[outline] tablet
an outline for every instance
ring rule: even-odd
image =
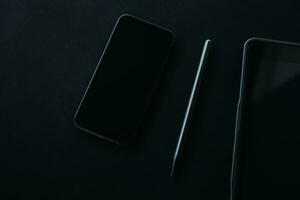
[[[75,122],[76,126],[85,131],[118,144],[122,144],[131,142],[138,132],[144,119],[151,100],[152,95],[159,80],[160,75],[163,70],[165,61],[173,40],[173,34],[168,30],[130,15],[122,15],[118,20],[115,26],[90,82],[75,115]]]
[[[244,48],[244,52],[241,82],[236,124],[233,162],[232,166],[231,187],[231,200],[277,200],[300,199],[300,117],[300,45],[294,43],[271,40],[256,38],[252,38],[247,41]]]

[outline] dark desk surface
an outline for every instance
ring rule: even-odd
[[[5,0],[0,2],[0,50],[1,54],[0,65],[0,163],[1,200],[11,198],[20,199],[99,199],[184,199],[208,199],[213,200],[228,199],[229,182],[236,107],[242,56],[242,47],[246,39],[255,36],[300,42],[300,6],[297,0],[287,0],[280,4],[270,0],[233,0],[219,1],[215,0],[191,1],[170,0],[166,1],[131,1],[127,0],[111,1],[80,0],[72,1],[51,0],[43,1],[29,1]],[[155,96],[149,116],[137,143],[128,147],[119,147],[82,132],[73,126],[73,116],[80,100],[117,19],[122,13],[129,13],[169,28],[175,32],[176,42],[166,70]],[[176,177],[170,178],[170,169],[172,158],[192,83],[204,40],[207,38],[213,39],[213,47],[195,110],[185,151],[186,160]]]

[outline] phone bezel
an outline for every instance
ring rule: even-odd
[[[76,110],[73,120],[76,127],[82,130],[87,133],[94,135],[102,139],[104,139],[113,143],[118,144],[124,144],[124,142],[119,141],[106,136],[100,133],[93,131],[88,128],[87,128],[80,124],[77,120],[77,116],[80,109],[92,82],[97,72],[99,66],[100,66],[103,56],[104,56],[107,49],[114,34],[116,29],[117,29],[118,25],[123,18],[129,17],[133,19],[156,27],[162,30],[169,32],[171,36],[171,45],[169,46],[172,46],[174,39],[174,35],[172,31],[168,29],[155,24],[147,21],[143,19],[136,17],[130,14],[122,14],[117,20],[107,42],[103,51],[101,55],[97,65],[94,71],[86,89],[77,109]]]

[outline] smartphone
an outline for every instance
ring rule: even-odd
[[[270,199],[274,200],[291,199],[300,199],[299,187],[300,183],[300,161],[299,157],[300,149],[300,125],[299,121],[300,109],[300,44],[280,41],[257,38],[252,38],[247,41],[245,45],[240,90],[240,94],[237,112],[233,162],[232,166],[231,187],[231,200],[263,200]]]
[[[96,69],[82,99],[74,117],[75,125],[79,128],[85,131],[118,144],[130,143],[138,132],[144,119],[160,76],[163,71],[166,59],[172,45],[173,35],[171,31],[128,14],[120,16],[114,28]]]

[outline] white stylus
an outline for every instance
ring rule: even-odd
[[[208,54],[211,44],[211,39],[210,41],[209,39],[205,41],[197,71],[192,90],[190,96],[188,104],[184,118],[179,137],[174,155],[173,160],[171,174],[173,177],[176,164],[182,153],[182,148],[185,136],[186,136],[188,129],[188,125],[191,118],[193,108],[196,101],[197,92],[199,88],[200,84],[200,80],[203,72],[203,69],[205,65],[207,60]]]

